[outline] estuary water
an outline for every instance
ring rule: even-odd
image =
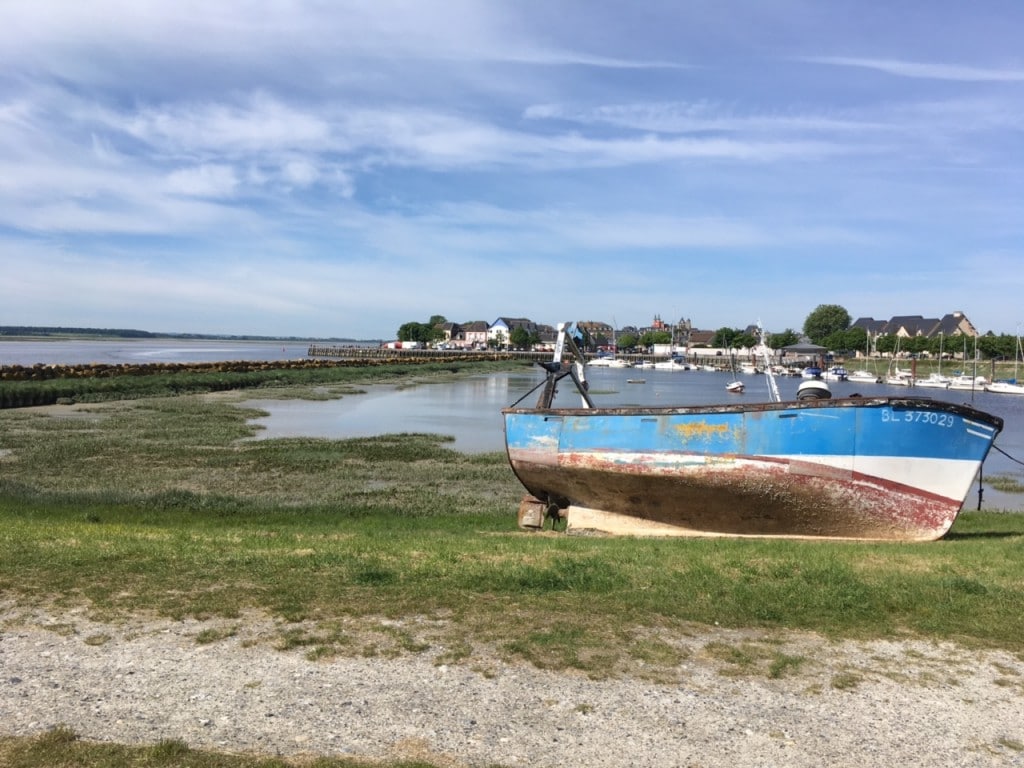
[[[184,363],[239,361],[265,361],[302,359],[306,357],[311,341],[301,340],[273,341],[258,341],[223,339],[54,340],[50,341],[0,339],[0,365],[71,364],[101,363],[105,364]],[[355,341],[356,346],[366,345]]]

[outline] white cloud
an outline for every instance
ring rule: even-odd
[[[257,92],[239,104],[222,103],[178,104],[144,107],[133,113],[106,112],[107,125],[114,130],[121,130],[161,151],[186,152],[249,153],[329,146],[330,128],[323,119],[307,111],[289,106],[272,97]]]
[[[168,178],[168,190],[173,194],[201,197],[227,198],[233,195],[238,186],[239,181],[232,166],[217,164],[204,164],[196,167],[178,170],[171,173]]]
[[[871,69],[900,77],[967,82],[1004,82],[1009,83],[1024,82],[1024,69],[998,69],[956,64],[918,62],[894,59],[882,59],[828,56],[822,57],[807,57],[808,61],[841,66]]]

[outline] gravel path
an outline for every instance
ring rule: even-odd
[[[1024,766],[1024,659],[1005,653],[970,651],[946,644],[873,642],[831,645],[816,637],[794,637],[787,649],[811,657],[795,674],[774,680],[764,674],[722,675],[723,665],[699,650],[710,642],[742,643],[742,634],[713,631],[687,640],[693,650],[673,684],[631,679],[602,680],[495,662],[485,675],[467,665],[437,666],[429,652],[396,659],[337,658],[310,662],[300,650],[282,651],[235,636],[204,645],[195,640],[202,623],[158,621],[112,626],[91,624],[80,615],[31,615],[0,607],[0,734],[27,736],[63,723],[86,739],[138,744],[177,738],[196,748],[289,755],[308,754],[429,760],[441,766],[590,766],[652,768],[683,766],[746,768],[774,766]]]

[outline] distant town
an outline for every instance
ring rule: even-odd
[[[426,324],[408,323],[399,328],[397,340],[388,344],[399,346],[404,343],[455,349],[514,348],[546,348],[553,345],[557,336],[557,328],[526,318],[501,316],[490,323],[479,321],[456,323],[445,320]],[[669,323],[656,314],[651,324],[643,327],[626,326],[617,328],[600,321],[578,321],[577,325],[583,330],[592,348],[607,349],[641,347],[669,343],[679,350],[753,346],[758,340],[758,329],[752,325],[742,329],[725,328],[714,330],[695,328],[688,317]],[[956,337],[973,338],[980,336],[964,312],[956,311],[939,318],[927,318],[917,315],[900,315],[883,321],[863,316],[841,330],[852,338],[869,340],[881,338],[931,340]],[[804,334],[788,329],[780,333],[771,333],[773,347],[804,341],[820,342],[824,339],[809,339]]]

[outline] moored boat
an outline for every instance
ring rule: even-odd
[[[852,371],[848,377],[848,381],[852,382],[871,383],[882,383],[882,380],[880,376],[872,372],[865,369]]]
[[[657,370],[682,371],[689,370],[689,365],[675,359],[670,359],[654,363],[653,368]]]
[[[984,386],[985,391],[992,393],[1003,394],[1024,394],[1024,386],[1015,381],[994,381]]]
[[[967,374],[962,374],[951,377],[949,388],[956,390],[964,390],[979,391],[983,390],[991,383],[983,376],[974,376]]]
[[[941,538],[954,522],[980,468],[1003,424],[1002,419],[965,405],[913,397],[817,397],[782,403],[769,372],[771,402],[665,407],[597,407],[588,393],[583,366],[561,360],[566,346],[578,361],[573,324],[562,324],[554,359],[543,364],[548,373],[536,406],[504,408],[506,446],[511,466],[530,495],[520,507],[520,524],[527,528],[551,513],[567,516],[569,530],[588,529],[636,535],[771,536],[917,541]],[[583,407],[553,407],[556,384],[568,375],[575,381]]]
[[[836,365],[822,372],[821,377],[826,381],[845,381],[850,377],[845,367]]]
[[[1018,329],[1014,359],[1014,370],[1013,379],[992,381],[984,386],[985,390],[992,393],[1003,394],[1024,394],[1024,386],[1017,380],[1018,362],[1021,356],[1024,355],[1024,348],[1021,341],[1020,329]]]
[[[949,389],[951,381],[950,377],[943,376],[941,373],[930,373],[927,377],[916,379],[913,384],[918,387],[929,388]]]

